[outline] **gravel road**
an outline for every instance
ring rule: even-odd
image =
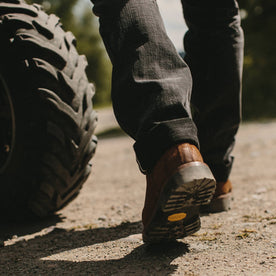
[[[276,275],[276,182],[276,121],[264,123],[248,123],[242,125],[237,138],[237,145],[234,152],[236,159],[231,179],[234,186],[234,199],[231,212],[202,216],[202,227],[199,232],[176,243],[162,246],[145,246],[142,241],[141,230],[141,212],[143,205],[145,186],[144,176],[139,173],[132,148],[133,141],[125,136],[100,139],[96,155],[93,161],[93,172],[76,200],[56,215],[43,221],[18,224],[0,224],[0,275],[165,275]],[[98,133],[116,126],[112,113],[108,110],[100,110],[100,125]]]

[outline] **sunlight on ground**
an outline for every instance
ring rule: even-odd
[[[123,258],[132,252],[134,248],[135,248],[143,244],[142,239],[142,234],[135,234],[124,238],[113,241],[109,241],[104,243],[97,243],[89,246],[85,246],[65,251],[45,257],[44,257],[39,260],[46,261],[59,261],[80,262],[98,261],[111,260],[118,260]]]

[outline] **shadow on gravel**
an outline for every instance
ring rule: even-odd
[[[179,265],[171,264],[175,259],[189,252],[188,246],[186,244],[179,242],[169,244],[165,244],[161,246],[155,246],[155,248],[150,248],[146,245],[142,245],[136,248],[129,254],[122,258],[118,259],[112,260],[112,256],[105,256],[108,260],[76,262],[62,261],[47,261],[47,265],[53,268],[66,269],[70,274],[75,275],[120,275],[118,276],[127,275],[172,275],[177,269]]]
[[[77,231],[73,230],[68,231],[63,229],[56,228],[51,232],[43,236],[38,236],[31,240],[25,241],[20,241],[13,245],[0,248],[0,275],[19,275],[31,274],[48,275],[52,273],[59,275],[128,275],[132,274],[137,275],[169,275],[177,269],[177,265],[170,264],[174,259],[189,252],[188,245],[178,242],[167,244],[151,246],[141,245],[137,241],[137,247],[133,251],[121,258],[116,259],[112,256],[111,249],[117,246],[119,252],[123,249],[131,248],[136,245],[126,239],[120,241],[110,248],[103,246],[105,254],[100,260],[91,258],[91,261],[79,261],[49,260],[41,260],[46,257],[79,248],[83,248],[82,250],[89,250],[84,247],[96,244],[102,247],[101,243],[118,240],[141,232],[141,222],[134,222],[132,223],[125,223],[115,227],[109,228],[100,228]],[[98,246],[94,249],[98,250]]]
[[[53,215],[44,219],[30,220],[26,222],[27,221],[15,222],[9,222],[1,221],[0,224],[0,240],[5,240],[11,238],[15,235],[18,236],[22,236],[32,234],[40,231],[45,228],[50,227],[54,227],[57,223],[62,221],[62,218],[58,215]]]

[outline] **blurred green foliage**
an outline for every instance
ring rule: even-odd
[[[259,119],[276,117],[276,32],[276,0],[239,0],[239,4],[241,9],[241,13],[243,18],[242,23],[245,35],[245,51],[244,66],[243,89],[243,113],[244,119]]]
[[[111,89],[111,65],[98,31],[98,19],[92,14],[92,5],[89,1],[79,0],[26,0],[29,4],[36,3],[43,6],[47,13],[53,13],[60,17],[65,30],[70,31],[77,37],[77,47],[80,54],[84,54],[87,58],[89,65],[86,71],[89,81],[93,82],[96,87],[96,93],[94,97],[94,103],[97,105],[106,105],[111,103],[110,91]]]
[[[245,34],[245,51],[244,66],[243,89],[243,116],[245,120],[252,119],[259,119],[272,117],[276,117],[276,34],[276,0],[239,0],[242,17],[242,24]],[[94,101],[96,104],[101,105],[110,103],[111,66],[98,32],[98,22],[91,11],[91,7],[88,0],[57,0],[27,0],[28,3],[35,2],[43,5],[48,12],[55,13],[60,17],[65,29],[73,32],[77,38],[79,52],[86,55],[89,63],[87,71],[88,77],[91,82],[95,83],[97,92]],[[80,13],[74,12],[74,8],[81,3],[83,7]]]

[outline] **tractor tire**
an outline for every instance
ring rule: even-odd
[[[97,121],[97,115],[93,110],[92,99],[94,93],[94,86],[88,82],[85,70],[87,63],[86,58],[77,54],[75,37],[70,33],[63,30],[58,17],[46,14],[39,5],[29,5],[20,0],[5,0],[0,2],[0,35],[1,39],[0,48],[0,217],[10,220],[47,216],[62,208],[76,197],[91,171],[90,160],[96,151],[97,139],[93,134]]]

